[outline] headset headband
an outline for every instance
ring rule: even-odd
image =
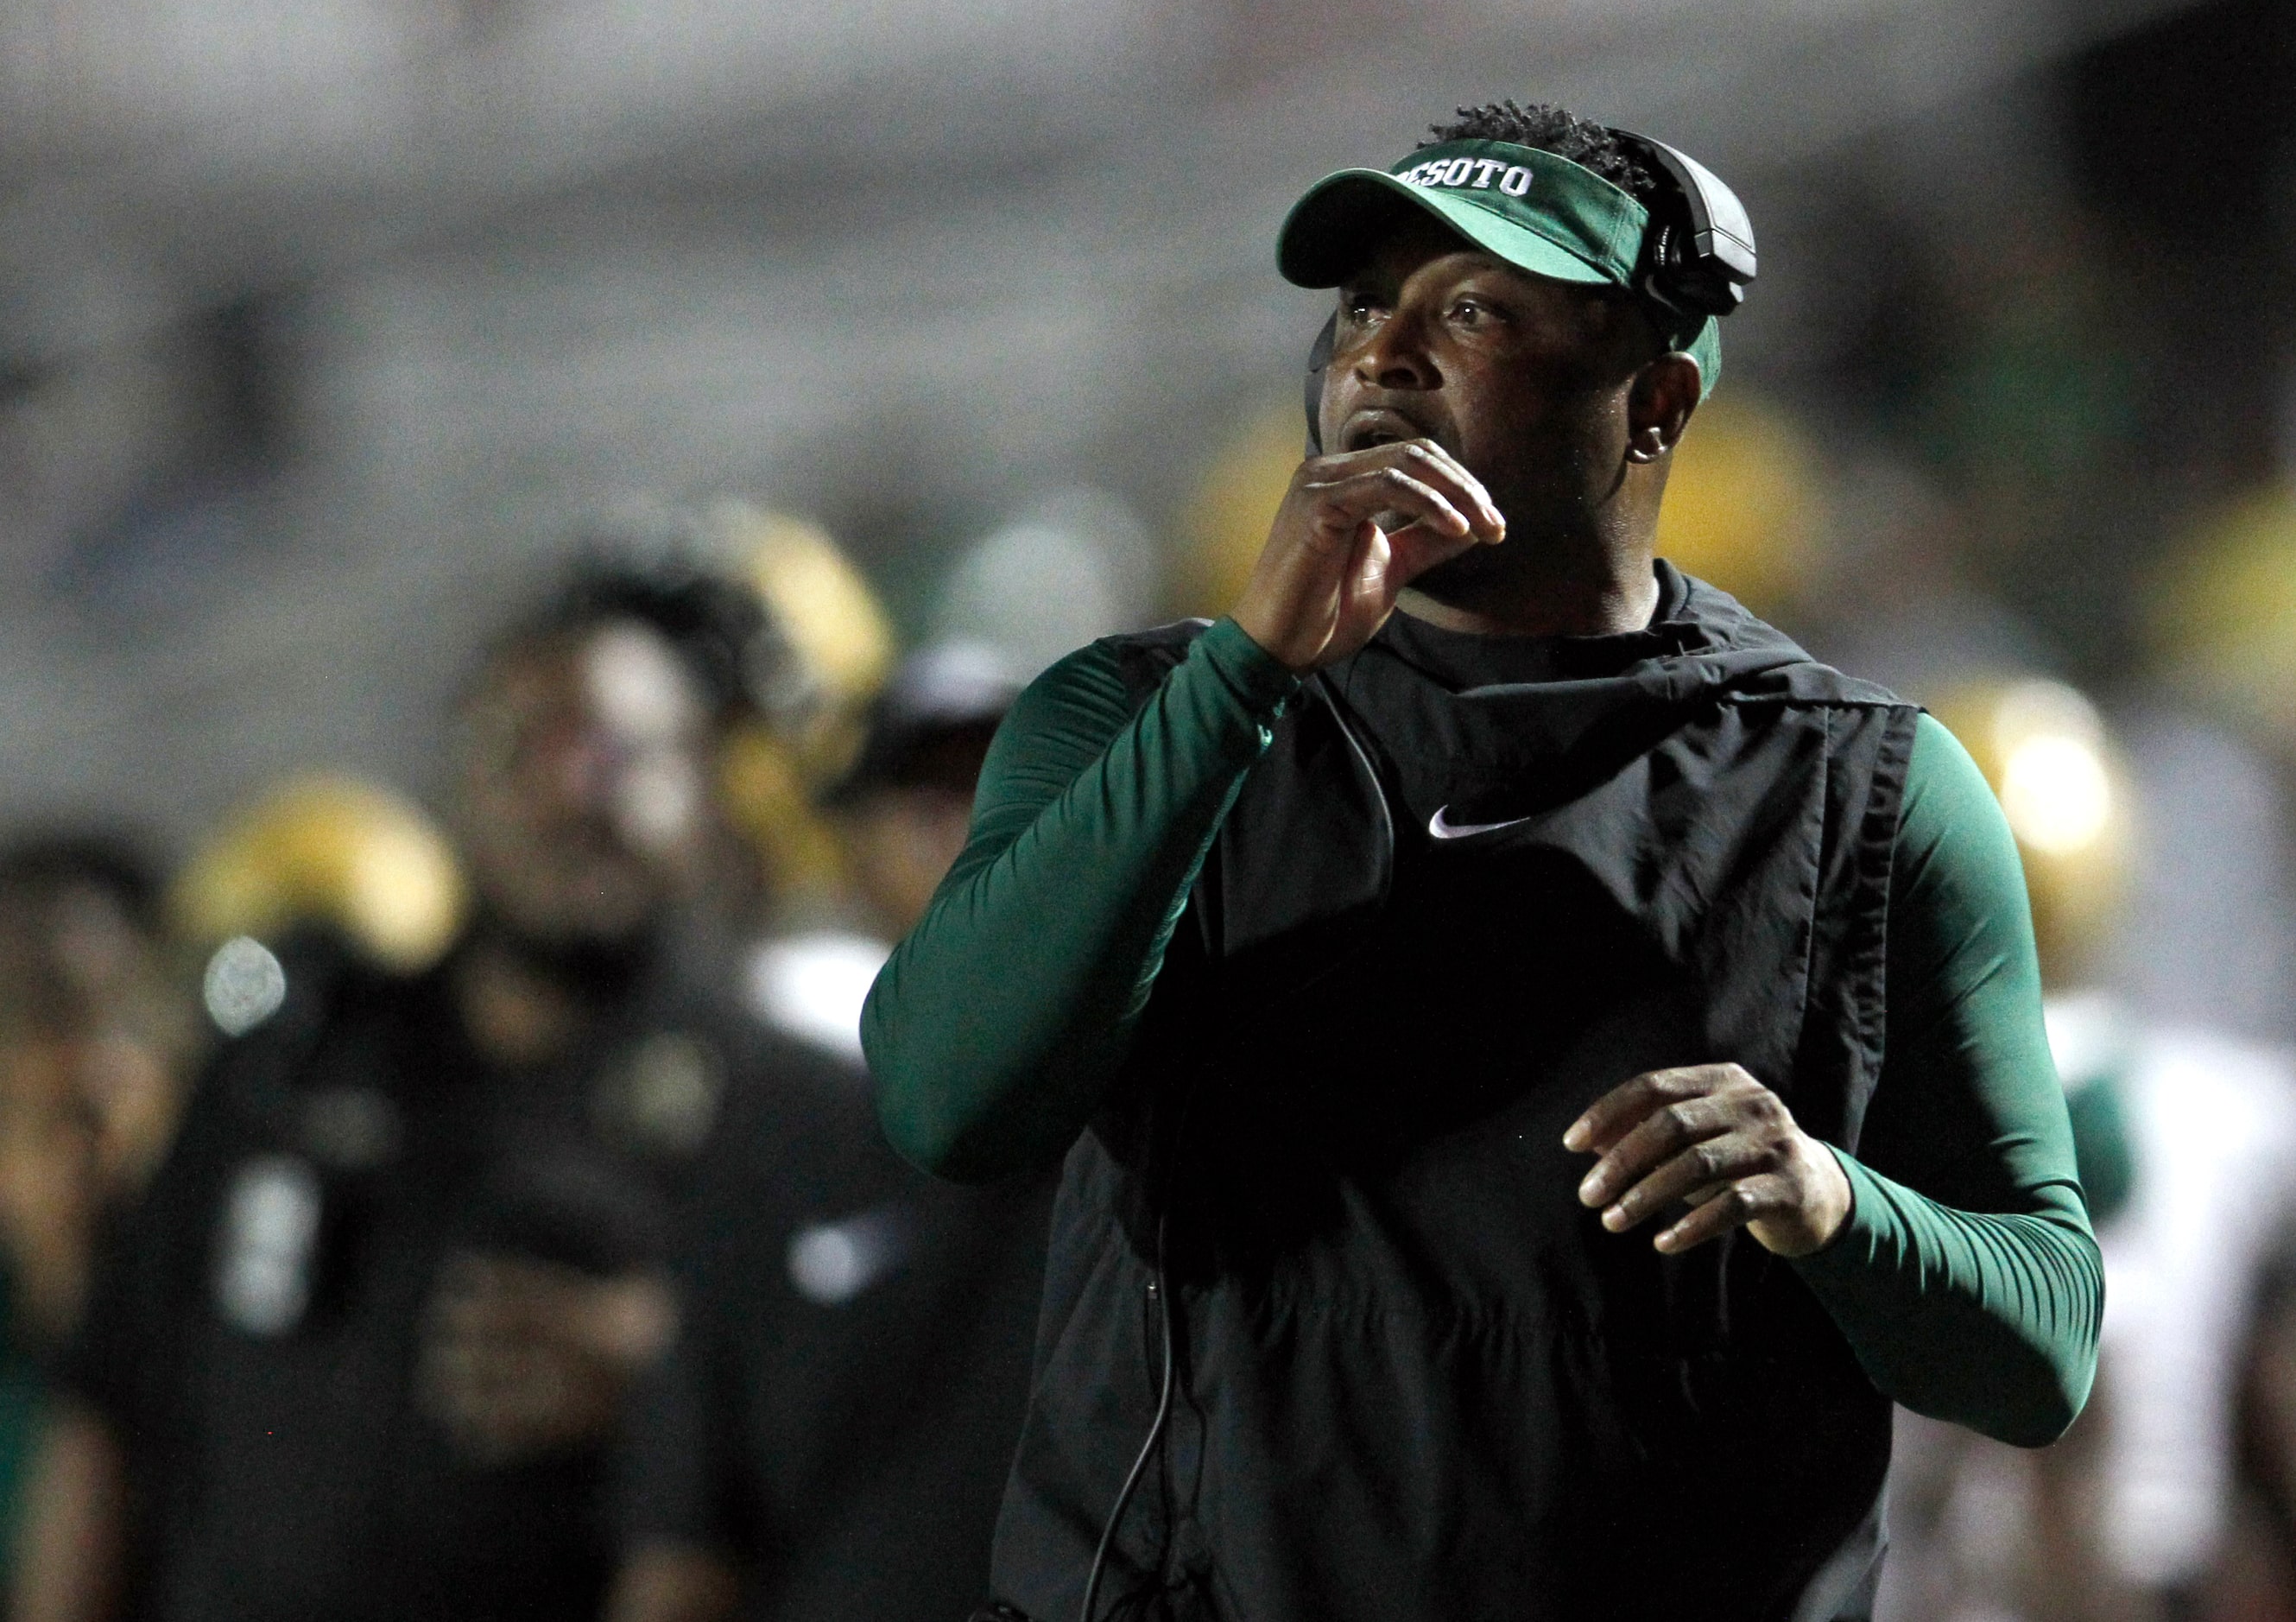
[[[1734,192],[1708,169],[1678,150],[1633,132],[1611,128],[1612,137],[1660,170],[1662,195],[1651,201],[1652,220],[1636,289],[1667,308],[1684,315],[1726,317],[1736,309],[1757,273],[1755,235],[1747,211]]]

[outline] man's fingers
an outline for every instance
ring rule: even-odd
[[[1614,1232],[1628,1231],[1681,1200],[1700,1206],[1723,1195],[1738,1180],[1769,1170],[1775,1160],[1767,1146],[1743,1133],[1731,1132],[1691,1144],[1620,1194],[1602,1212],[1603,1227]]]
[[[1766,1173],[1737,1180],[1659,1233],[1653,1240],[1655,1247],[1667,1254],[1678,1254],[1754,1222],[1796,1209],[1795,1191],[1791,1179],[1780,1174]]]
[[[1481,521],[1477,527],[1488,531],[1491,539],[1503,534],[1505,521],[1482,483],[1449,452],[1431,440],[1423,439],[1387,444],[1311,460],[1305,465],[1311,483],[1337,483],[1361,473],[1397,466],[1444,491],[1464,512]]]
[[[1341,455],[1310,465],[1305,490],[1321,499],[1341,501],[1349,517],[1376,516],[1383,510],[1404,509],[1415,516],[1423,515],[1422,507],[1384,499],[1383,491],[1409,488],[1433,493],[1465,525],[1463,531],[1446,523],[1439,526],[1447,531],[1470,533],[1479,541],[1496,542],[1504,539],[1506,523],[1481,482],[1432,440],[1415,440]]]
[[[1708,1065],[1650,1071],[1621,1083],[1588,1107],[1563,1133],[1563,1145],[1573,1151],[1600,1153],[1612,1147],[1653,1112],[1678,1101],[1706,1095],[1734,1084],[1744,1073],[1734,1065]]]
[[[1419,477],[1443,491],[1456,507],[1472,520],[1477,539],[1495,544],[1505,539],[1505,521],[1482,483],[1446,449],[1431,440],[1408,441],[1401,448]]]
[[[1610,1148],[1654,1109],[1685,1094],[1675,1079],[1688,1074],[1681,1071],[1659,1071],[1638,1075],[1619,1085],[1595,1101],[1566,1130],[1562,1140],[1566,1149],[1579,1152],[1601,1152]]]
[[[1785,1101],[1734,1063],[1647,1073],[1623,1083],[1589,1107],[1564,1133],[1565,1147],[1602,1156],[1578,1187],[1581,1202],[1603,1207],[1603,1226],[1622,1232],[1679,1204],[1690,1206],[1652,1241],[1663,1254],[1686,1250],[1741,1226],[1750,1226],[1755,1240],[1775,1255],[1804,1256],[1829,1243],[1852,1213],[1855,1198],[1838,1158],[1798,1127]]]
[[[1584,1205],[1605,1206],[1692,1145],[1723,1135],[1734,1123],[1726,1100],[1709,1095],[1677,1099],[1656,1107],[1612,1145],[1583,1179],[1578,1194]]]
[[[1367,519],[1380,519],[1398,529],[1405,526],[1391,523],[1395,516],[1427,525],[1442,534],[1464,537],[1474,534],[1474,522],[1437,485],[1400,466],[1390,465],[1371,469],[1308,487],[1316,502],[1316,526],[1325,537],[1353,536],[1357,524]]]
[[[1298,467],[1249,582],[1233,610],[1234,621],[1261,648],[1296,671],[1314,670],[1356,651],[1385,621],[1398,594],[1416,575],[1470,544],[1503,540],[1505,523],[1482,483],[1432,440],[1414,440],[1308,458]],[[1365,546],[1366,525],[1382,531],[1374,546]]]

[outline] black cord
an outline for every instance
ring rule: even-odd
[[[1095,1622],[1096,1598],[1116,1533],[1160,1442],[1168,1424],[1175,1387],[1176,1344],[1173,1311],[1165,1269],[1166,1216],[1160,1211],[1155,1237],[1155,1262],[1151,1288],[1160,1314],[1162,1365],[1158,1402],[1152,1425],[1103,1527],[1087,1579],[1080,1615],[1080,1622]]]

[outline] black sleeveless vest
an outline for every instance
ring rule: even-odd
[[[1099,1533],[1153,1417],[1167,1305],[1177,1349],[1177,1402],[1158,1457],[1118,1532],[1101,1599],[1104,1615],[1253,1622],[1437,1622],[1861,1617],[1870,1601],[1890,1409],[1792,1268],[1741,1234],[1673,1259],[1603,1229],[1574,1193],[1591,1160],[1562,1149],[1562,1131],[1594,1098],[1649,1068],[1734,1059],[1781,1094],[1806,1131],[1852,1149],[1882,1057],[1885,900],[1915,711],[1820,665],[1724,595],[1661,565],[1661,615],[1644,633],[1550,642],[1541,680],[1456,689],[1412,663],[1406,636],[1389,635],[1308,682],[1242,787],[1190,895],[1115,1098],[1070,1153],[1054,1226],[1034,1398],[996,1540],[998,1594],[1043,1622],[1075,1616]],[[1203,629],[1184,624],[1112,642],[1142,703]]]

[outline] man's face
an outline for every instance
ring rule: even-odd
[[[669,902],[693,884],[702,864],[709,826],[707,774],[709,736],[703,704],[684,664],[659,634],[636,622],[617,622],[511,650],[497,659],[466,704],[463,719],[462,820],[476,887],[490,909],[510,929],[540,944],[626,943],[649,930]]]
[[[943,787],[915,786],[881,790],[865,796],[840,817],[840,830],[852,862],[855,883],[890,938],[901,939],[922,917],[937,888],[966,844],[972,810],[971,796]]]
[[[1410,220],[1383,238],[1362,270],[1341,287],[1334,348],[1324,387],[1320,424],[1324,448],[1337,452],[1420,436],[1434,440],[1484,482],[1516,536],[1536,536],[1558,525],[1580,526],[1618,485],[1628,444],[1628,399],[1636,373],[1660,347],[1647,319],[1626,294],[1534,277],[1472,246],[1432,221]],[[1496,549],[1478,548],[1443,567],[1472,569],[1496,557]]]

